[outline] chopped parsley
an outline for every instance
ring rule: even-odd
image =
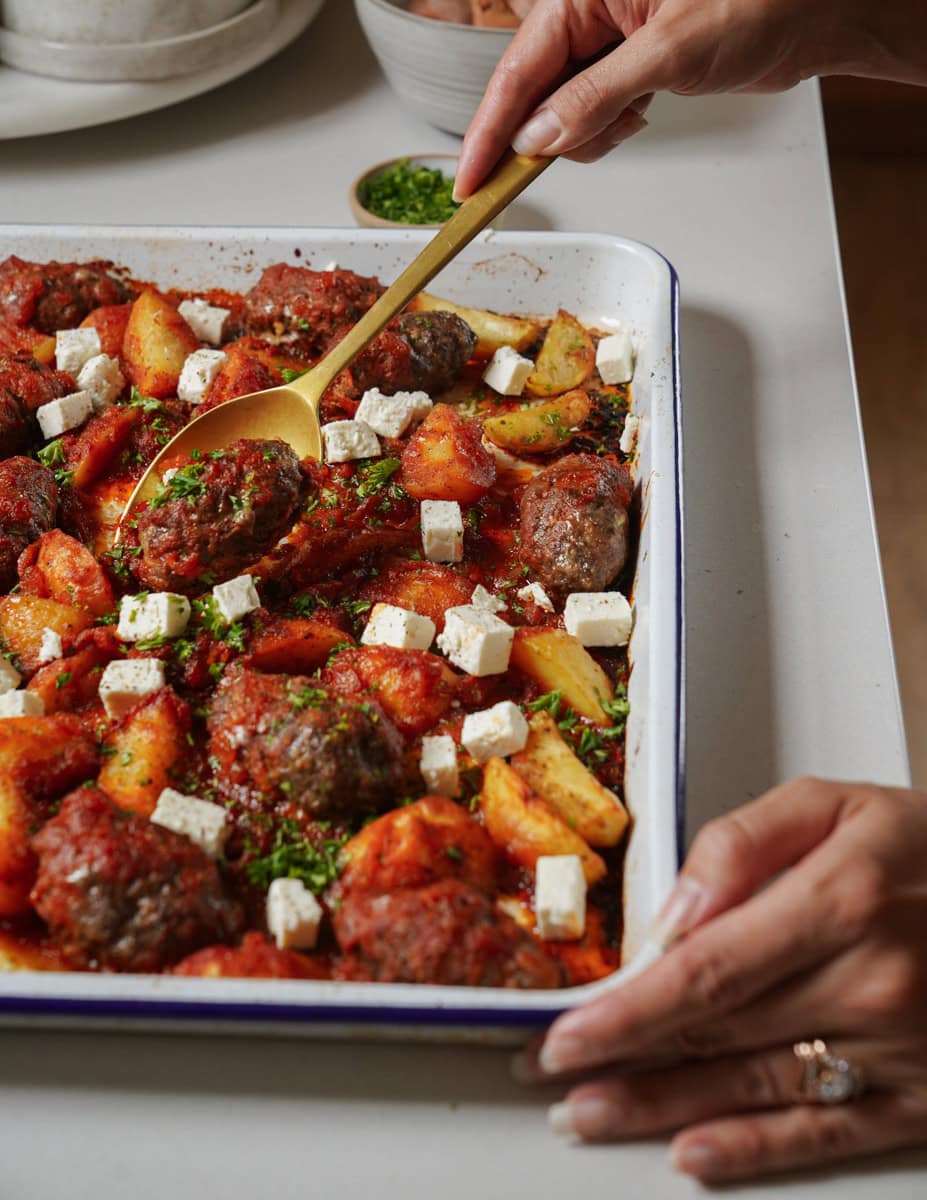
[[[131,388],[128,404],[132,407],[138,408],[147,413],[156,412],[160,411],[163,406],[162,401],[156,398],[143,395],[134,384]]]
[[[306,685],[297,692],[288,693],[288,697],[291,707],[296,711],[320,707],[328,698],[328,693],[323,689]]]
[[[300,879],[312,893],[319,894],[338,878],[343,868],[340,860],[342,848],[349,835],[323,840],[316,847],[301,831],[295,821],[284,821],[275,833],[269,854],[253,858],[245,864],[245,874],[251,883],[266,890],[274,879],[283,877]]]
[[[281,375],[284,383],[288,384],[293,382],[307,372],[309,368],[298,369],[286,367],[281,369]]]
[[[359,189],[359,198],[364,207],[379,217],[407,224],[429,224],[442,223],[449,219],[459,206],[452,198],[454,180],[440,170],[412,164],[407,157],[362,183]]]
[[[359,469],[355,477],[358,481],[357,490],[358,497],[363,498],[369,497],[382,489],[400,467],[400,458],[381,458],[370,463]]]
[[[199,462],[194,462],[176,471],[166,483],[162,482],[150,502],[152,508],[159,508],[171,500],[185,499],[192,503],[202,498],[206,491],[206,485],[202,478],[203,467]]]
[[[61,690],[69,684],[73,677],[72,672],[67,671],[56,674],[55,685],[56,690]]]

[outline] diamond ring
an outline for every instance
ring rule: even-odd
[[[803,1067],[803,1074],[799,1089],[799,1099],[805,1103],[838,1104],[857,1098],[865,1089],[865,1081],[862,1071],[850,1063],[847,1059],[832,1053],[823,1039],[795,1043],[793,1052]]]

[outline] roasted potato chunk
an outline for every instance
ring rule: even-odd
[[[628,825],[629,819],[626,809],[612,792],[603,787],[562,738],[555,722],[548,712],[539,712],[529,720],[530,732],[525,748],[511,757],[510,764],[542,799],[564,819],[566,823],[592,846],[613,846],[619,843]]]
[[[334,647],[350,639],[345,632],[333,624],[312,618],[280,618],[272,619],[253,639],[245,661],[247,665],[268,673],[310,673],[325,665]]]
[[[409,440],[402,453],[401,482],[405,490],[417,500],[430,499],[471,503],[481,498],[495,482],[496,472],[494,460],[482,445],[479,428],[465,420],[450,406],[437,403]]]
[[[182,367],[187,356],[201,347],[200,343],[187,323],[167,300],[154,291],[146,290],[135,300],[126,326],[123,344],[123,356],[127,377],[144,395],[159,398],[175,395]]]
[[[409,309],[417,312],[440,311],[452,312],[461,317],[477,335],[478,341],[475,356],[481,358],[490,358],[500,346],[509,345],[521,351],[531,345],[537,339],[541,326],[532,320],[500,315],[490,311],[465,307],[422,291],[410,304]]]
[[[592,372],[595,365],[595,346],[591,336],[576,319],[564,310],[560,310],[548,330],[533,371],[527,380],[526,389],[530,394],[541,396],[557,396],[580,387]]]
[[[533,791],[525,779],[501,758],[491,758],[485,766],[480,806],[488,833],[507,856],[521,866],[533,871],[539,856],[574,854],[580,858],[587,883],[592,886],[606,875],[606,863],[591,848],[585,840]]]
[[[190,728],[190,716],[188,706],[166,687],[129,713],[125,720],[105,738],[103,745],[105,760],[99,776],[99,784],[119,807],[150,816],[164,787],[176,786],[178,773],[188,752],[186,735]]]
[[[438,633],[443,632],[445,613],[448,608],[469,604],[473,590],[473,581],[447,567],[426,562],[402,560],[389,564],[362,586],[359,594],[361,599],[390,604],[411,610],[434,621]]]
[[[587,392],[577,389],[565,394],[554,400],[543,401],[487,419],[483,426],[484,435],[496,446],[517,455],[526,453],[539,454],[554,451],[568,444],[589,417],[591,406]]]
[[[601,726],[610,726],[613,722],[602,709],[602,700],[614,700],[614,689],[606,674],[575,636],[561,629],[523,627],[516,630],[510,661],[539,684],[544,692],[557,690],[561,692],[563,702],[581,715]]]
[[[95,327],[101,340],[101,352],[112,357],[119,357],[122,352],[126,329],[133,307],[131,303],[116,305],[106,305],[95,309],[88,314],[81,323],[81,327]]]
[[[116,605],[113,589],[100,565],[89,550],[80,542],[58,529],[51,529],[23,551],[18,563],[21,591],[26,594],[48,598],[83,609],[95,617],[101,617],[112,611]]]
[[[0,637],[19,660],[23,671],[32,672],[41,665],[41,648],[45,629],[49,629],[60,635],[63,641],[67,642],[92,623],[93,618],[84,610],[52,600],[28,595],[11,595],[0,598]]]

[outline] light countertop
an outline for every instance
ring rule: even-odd
[[[656,100],[646,134],[594,167],[555,163],[515,207],[508,227],[611,232],[652,244],[669,258],[681,277],[688,622],[689,829],[795,773],[906,783],[907,763],[848,345],[818,90],[809,83],[785,96]],[[488,1050],[150,1036],[0,1032],[0,1192],[6,1200],[142,1200],[319,1196],[423,1198],[618,1195],[666,1200],[698,1194],[698,1186],[671,1175],[662,1144],[576,1149],[547,1134],[543,1108],[558,1093],[528,1094],[508,1080],[506,1054]],[[0,221],[245,225],[348,225],[347,185],[365,166],[396,154],[456,150],[460,142],[400,110],[366,47],[347,0],[331,0],[303,38],[262,67],[223,88],[150,115],[70,133],[0,143]],[[737,1191],[756,1197],[910,1197],[923,1183],[924,1154],[878,1160],[868,1167]]]

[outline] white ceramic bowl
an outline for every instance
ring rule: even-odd
[[[223,22],[248,7],[252,0],[0,0],[0,26],[26,37],[65,42],[96,43],[138,43],[168,39],[195,32]]]
[[[366,207],[362,199],[364,185],[375,176],[403,161],[407,161],[413,167],[421,166],[434,170],[438,170],[452,179],[456,172],[457,157],[449,154],[436,154],[432,155],[406,155],[390,159],[365,170],[353,183],[349,191],[349,204],[357,225],[374,228],[408,229],[413,228],[436,228],[443,222],[436,222],[423,225],[392,220],[379,216]]]
[[[464,133],[481,99],[495,66],[514,34],[512,30],[465,26],[413,15],[406,11],[404,0],[355,0],[356,11],[366,36],[392,87],[405,106],[439,129],[458,134]]]

